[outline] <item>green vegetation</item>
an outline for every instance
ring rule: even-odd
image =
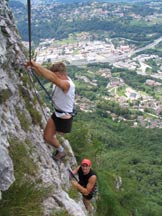
[[[155,49],[149,49],[136,53],[138,55],[143,54],[147,54],[148,56],[148,54],[152,55],[156,55],[160,57],[162,57],[162,51],[157,48]]]
[[[61,210],[59,211],[53,211],[54,216],[70,216],[66,210]]]
[[[79,194],[77,189],[72,186],[71,186],[68,192],[69,196],[73,199],[77,201],[78,199],[79,201]]]
[[[121,86],[123,87],[119,87],[117,90],[117,94],[120,96],[125,96],[125,94],[126,86]]]
[[[25,70],[21,68],[19,69],[18,67],[17,72],[18,72],[23,83],[23,85],[19,85],[18,88],[20,96],[24,99],[26,108],[30,114],[32,119],[32,123],[41,125],[42,116],[40,112],[35,108],[37,101],[41,107],[43,104],[42,100],[39,97],[36,93],[36,84],[31,79],[35,80],[34,79],[34,77],[32,77],[30,73]],[[22,114],[22,110],[20,113],[20,111],[17,107],[16,111],[20,122],[23,129],[26,131],[28,130],[27,121],[25,126],[25,121],[27,120],[24,114]],[[30,94],[30,90],[32,93],[34,94]],[[35,96],[32,96],[33,95]]]
[[[154,96],[155,92],[153,91],[155,90],[154,86],[149,86],[145,85],[146,80],[151,78],[149,77],[151,76],[143,76],[138,74],[134,71],[130,71],[126,70],[126,71],[120,73],[120,76],[128,86],[130,86],[135,89],[139,91],[141,91],[147,93],[149,95],[150,95]],[[159,79],[154,79],[156,78],[152,79],[160,83],[162,83],[162,81]]]
[[[12,94],[10,90],[11,89],[3,89],[5,90],[1,90],[0,93],[0,104],[3,104],[6,100],[10,99],[9,98]]]
[[[37,177],[37,169],[36,165],[29,156],[32,150],[30,141],[28,140],[24,143],[19,140],[15,136],[9,139],[10,145],[10,155],[13,161],[14,167],[15,182],[12,185],[7,191],[3,192],[3,198],[0,203],[0,208],[1,216],[27,216],[31,215],[38,216],[43,215],[42,203],[45,198],[49,195],[51,189],[47,188],[43,188],[40,181]],[[35,176],[35,181],[33,181],[33,176]]]
[[[34,104],[35,106],[37,98],[32,98],[29,93],[27,89],[24,87],[20,85],[19,86],[19,90],[20,96],[22,96],[25,102],[26,107],[30,114],[32,119],[32,121],[34,124],[38,124],[41,125],[41,122],[42,116],[40,112],[36,110]]]
[[[26,132],[29,130],[30,126],[31,123],[29,121],[25,115],[24,111],[20,110],[17,106],[16,109],[15,107],[16,113],[21,125],[21,128]]]
[[[155,6],[147,4],[143,2],[139,3],[129,4],[98,3],[94,4],[90,2],[81,3],[50,5],[49,8],[48,5],[37,8],[32,8],[32,40],[37,44],[41,39],[54,38],[59,40],[68,38],[69,34],[84,32],[89,32],[93,35],[92,40],[96,39],[103,40],[108,34],[110,38],[127,38],[129,44],[129,40],[137,46],[142,46],[147,44],[152,41],[158,37],[162,35],[162,24],[160,19],[154,15],[160,13]],[[23,40],[28,41],[28,31],[26,23],[27,15],[26,7],[24,5],[16,3],[10,3],[16,18],[18,21],[18,28],[21,33]],[[151,17],[153,14],[155,17],[151,19]],[[102,10],[106,13],[101,13]],[[70,43],[73,38],[68,42]],[[41,9],[42,13],[39,13]],[[47,12],[47,6],[48,8],[48,13]]]

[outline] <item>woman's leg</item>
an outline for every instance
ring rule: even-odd
[[[90,200],[87,199],[83,197],[83,202],[88,212],[91,212],[92,210],[92,208]]]
[[[53,159],[55,160],[59,160],[65,157],[66,155],[65,151],[64,153],[64,148],[60,145],[58,140],[56,136],[56,129],[55,124],[52,118],[50,119],[49,119],[46,125],[44,132],[44,138],[46,141],[48,143],[56,148],[57,148],[56,154],[54,156],[53,154]]]
[[[56,129],[55,124],[52,118],[50,118],[47,122],[46,126],[44,130],[44,137],[45,141],[56,148],[59,148],[60,146],[58,139],[56,137]]]

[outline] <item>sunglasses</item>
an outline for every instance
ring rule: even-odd
[[[90,167],[86,164],[82,164],[84,165],[80,165],[83,167]]]

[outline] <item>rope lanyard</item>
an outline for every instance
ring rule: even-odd
[[[42,112],[46,121],[49,119],[47,118],[43,108],[41,105],[41,101],[38,93],[37,92],[36,87],[35,89],[34,83],[32,78],[32,74],[33,74],[32,70],[29,70],[30,73],[27,73],[32,84],[34,91],[35,96],[36,94],[37,101],[38,101]]]
[[[53,108],[54,106],[53,102],[52,97],[45,87],[43,85],[38,77],[34,72],[31,68],[31,70],[32,74],[38,83],[44,91],[48,97],[48,98],[51,102]],[[53,96],[53,93],[52,94]]]

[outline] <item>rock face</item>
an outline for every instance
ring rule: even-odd
[[[13,166],[11,158],[9,157],[7,149],[2,146],[0,146],[0,190],[3,191],[7,190],[11,184],[12,184],[15,179],[14,180],[13,170]]]
[[[3,191],[7,190],[16,180],[14,174],[14,165],[10,155],[10,148],[12,145],[12,137],[13,137],[25,144],[26,140],[30,141],[32,150],[29,156],[38,167],[38,175],[44,187],[53,186],[55,189],[52,195],[46,198],[42,204],[44,208],[44,215],[46,216],[50,215],[53,210],[62,209],[67,211],[70,216],[85,216],[87,213],[82,202],[81,195],[77,202],[69,197],[68,190],[70,186],[67,169],[77,165],[72,149],[68,141],[63,138],[61,142],[64,146],[68,155],[67,159],[63,162],[57,162],[53,161],[52,156],[53,148],[47,145],[44,141],[42,135],[46,120],[45,116],[42,112],[42,107],[48,118],[50,113],[46,111],[49,109],[39,103],[35,94],[34,88],[31,84],[32,78],[22,66],[22,62],[26,61],[25,53],[27,53],[22,44],[21,39],[16,28],[13,16],[5,0],[0,0],[0,80],[0,158],[0,184],[1,198],[3,201]]]

